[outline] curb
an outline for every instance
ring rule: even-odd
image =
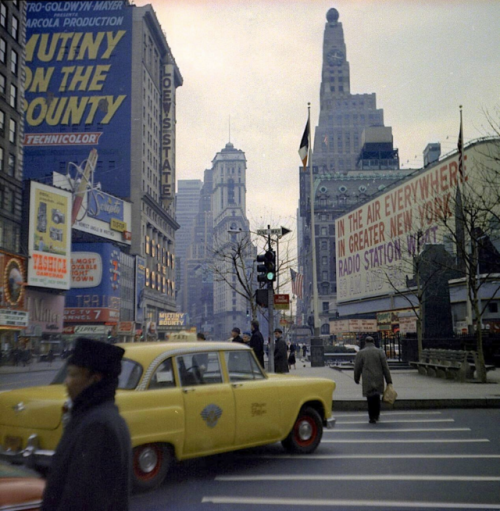
[[[431,399],[409,400],[398,400],[391,406],[382,403],[382,411],[397,410],[414,410],[437,409],[459,409],[500,408],[500,398],[475,398],[473,399]],[[367,407],[366,400],[338,400],[333,402],[333,412],[340,411],[367,411]]]

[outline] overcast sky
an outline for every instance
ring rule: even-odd
[[[341,0],[335,1],[313,0],[290,1],[286,0],[135,0],[136,5],[153,4],[184,80],[184,85],[177,90],[177,179],[203,179],[203,172],[229,140],[229,116],[231,120],[231,143],[245,152],[247,160],[247,215],[255,229],[270,223],[295,228],[298,196],[298,147],[307,117],[307,103],[311,102],[312,126],[318,123],[323,38],[326,12],[333,6],[337,9],[343,26],[351,77],[351,93],[377,93],[377,107],[383,109],[385,125],[391,127],[403,167],[421,168],[423,150],[428,142],[441,142],[443,154],[455,149],[459,126],[459,104],[464,108],[464,135],[466,141],[490,134],[485,112],[489,112],[500,122],[500,2],[496,0],[428,0]]]

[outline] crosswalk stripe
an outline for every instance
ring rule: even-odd
[[[462,502],[458,503],[434,502],[400,501],[380,501],[358,500],[324,499],[305,499],[269,498],[247,497],[237,496],[233,497],[223,496],[206,496],[202,498],[202,503],[265,506],[308,507],[375,507],[384,509],[391,508],[401,509],[402,508],[445,509],[460,510],[458,509],[479,510],[500,510],[500,504],[474,503],[468,503]]]
[[[351,482],[356,481],[417,481],[422,482],[426,481],[455,482],[500,482],[500,476],[471,476],[449,475],[411,475],[393,474],[381,475],[377,474],[373,475],[355,475],[351,474],[347,475],[318,474],[308,475],[304,474],[300,475],[292,474],[266,474],[262,475],[253,475],[245,476],[232,475],[216,476],[215,481],[249,482],[256,481],[347,481]]]
[[[394,420],[384,420],[383,422],[384,424],[401,423],[446,423],[455,422],[454,419],[398,419]],[[363,424],[367,422],[366,420],[354,421],[345,421],[337,420],[336,425],[337,426],[346,424],[347,425],[359,424]]]
[[[490,439],[370,439],[361,438],[357,439],[328,440],[322,439],[321,443],[390,443],[481,443],[490,442]]]
[[[293,455],[288,454],[280,454],[276,455],[266,455],[242,456],[246,458],[281,459],[292,459],[300,461],[330,459],[392,459],[500,459],[500,454],[414,454],[348,454],[344,455],[340,454],[331,454],[333,455],[323,454]]]
[[[385,429],[377,427],[372,429],[367,427],[368,428],[356,429],[355,428],[345,429],[337,428],[334,430],[323,431],[326,433],[334,434],[341,433],[351,433],[353,432],[374,433],[391,432],[389,433],[412,432],[448,432],[469,431],[472,429],[468,428],[396,428],[387,428]]]

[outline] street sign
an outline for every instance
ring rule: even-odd
[[[292,231],[284,227],[279,227],[281,228],[265,229],[258,229],[257,232],[258,235],[272,235],[283,236],[288,233]]]
[[[289,305],[290,299],[289,294],[275,294],[274,297],[274,308],[278,310],[289,310]]]

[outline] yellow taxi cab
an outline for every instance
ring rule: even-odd
[[[285,449],[291,452],[305,454],[312,453],[320,443],[324,427],[333,427],[335,419],[331,418],[334,382],[328,379],[272,374],[262,370],[252,350],[243,344],[222,342],[168,342],[121,344],[125,351],[116,399],[120,412],[128,424],[132,438],[134,488],[140,491],[154,488],[162,482],[173,462],[281,441]],[[48,467],[63,430],[63,404],[67,398],[64,385],[65,371],[64,366],[51,385],[14,390],[0,393],[0,456],[39,468]]]

